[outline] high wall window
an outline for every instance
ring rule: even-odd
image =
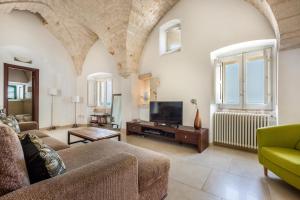
[[[225,57],[219,57],[216,61],[216,94],[217,104],[224,108],[251,109],[272,109],[273,99],[272,80],[273,75],[272,62],[272,48],[266,48],[248,52],[244,52]]]
[[[160,53],[161,55],[175,52],[181,50],[181,25],[180,20],[174,19],[176,20],[172,20],[166,23],[160,27],[160,33],[159,37],[160,47]]]
[[[97,106],[99,107],[103,107],[110,108],[112,104],[112,80],[110,79],[105,79],[101,80],[97,80],[97,86],[96,90],[97,100]]]

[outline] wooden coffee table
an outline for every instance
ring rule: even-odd
[[[88,127],[86,128],[82,128],[70,130],[68,132],[68,145],[78,143],[80,142],[87,143],[87,141],[91,141],[92,142],[100,140],[118,137],[119,142],[121,140],[121,136],[120,132],[99,128],[92,127]],[[72,142],[70,140],[70,136],[72,135],[78,137],[84,139]]]

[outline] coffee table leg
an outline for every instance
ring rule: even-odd
[[[118,141],[121,141],[121,135],[118,135]]]

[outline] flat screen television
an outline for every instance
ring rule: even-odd
[[[167,101],[151,101],[150,104],[150,120],[151,122],[160,123],[171,125],[182,125],[183,107],[183,102]]]

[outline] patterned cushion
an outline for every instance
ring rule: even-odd
[[[5,112],[2,110],[0,110],[0,119],[3,118],[7,117],[6,116]]]
[[[6,125],[0,123],[0,182],[0,196],[18,189],[29,185],[29,178],[27,174],[26,166],[24,156],[21,145],[16,133],[12,129]]]
[[[41,140],[35,135],[28,133],[30,134],[20,134],[19,136],[22,145],[26,163],[27,168],[31,184],[62,174],[66,171],[65,165],[59,155],[50,147],[45,144],[43,144]]]
[[[5,116],[0,117],[0,119],[4,125],[5,124],[8,125],[10,127],[18,134],[20,133],[20,128],[18,122],[14,116],[10,115],[11,116],[3,117]]]

